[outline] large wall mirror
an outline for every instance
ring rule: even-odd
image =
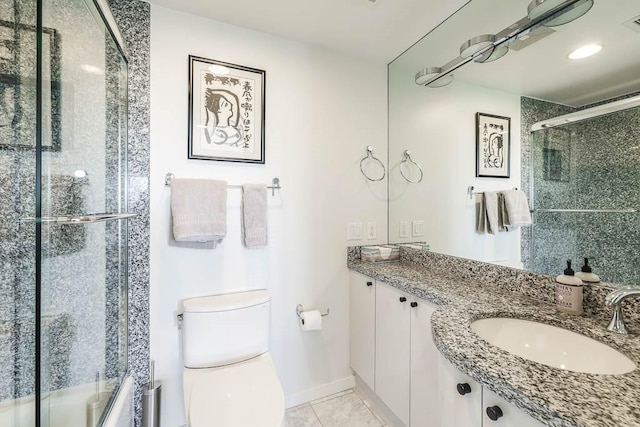
[[[592,113],[594,106],[603,109],[640,99],[640,3],[636,0],[472,0],[389,65],[389,243],[426,242],[434,252],[516,267],[553,275],[562,273],[565,259],[571,258],[578,270],[585,256],[604,282],[637,283],[640,257],[640,106],[604,114]],[[495,234],[478,233],[476,225],[477,193],[515,189],[525,191],[532,213],[533,225]],[[504,166],[497,175],[476,176],[476,122],[478,112],[493,119],[504,133],[499,146]],[[580,59],[570,59],[571,53],[586,45],[600,45],[600,52]],[[578,112],[589,118],[545,124],[547,120]]]

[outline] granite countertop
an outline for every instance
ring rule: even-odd
[[[592,317],[563,315],[556,311],[555,305],[475,280],[444,276],[423,266],[405,262],[371,264],[350,259],[348,267],[352,270],[374,278],[415,296],[439,305],[431,320],[431,332],[437,348],[454,366],[503,398],[519,407],[534,418],[549,426],[595,427],[640,426],[640,368],[623,375],[600,375],[577,373],[550,367],[518,357],[486,342],[471,330],[471,323],[477,319],[493,317],[510,317],[537,321],[575,331],[609,345],[621,352],[640,366],[640,338],[636,335],[625,336],[606,331],[606,322]]]

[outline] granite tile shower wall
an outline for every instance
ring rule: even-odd
[[[35,147],[35,115],[31,112],[23,112],[22,105],[35,105],[36,97],[35,88],[31,85],[18,85],[21,81],[34,82],[36,78],[35,64],[36,60],[35,33],[28,31],[36,25],[35,2],[1,0],[0,7],[2,38],[17,41],[11,46],[3,47],[0,57],[0,134],[0,193],[0,264],[0,402],[35,393],[35,301],[35,226],[20,223],[19,218],[33,215],[35,207],[35,157],[28,147]],[[60,319],[49,324],[53,328],[65,328],[64,321]]]
[[[531,164],[526,173],[533,179],[532,185],[523,185],[526,190],[533,191],[533,209],[638,209],[640,205],[640,189],[637,185],[640,177],[640,151],[640,107],[551,129],[528,133],[527,138]],[[534,225],[523,237],[523,251],[526,265],[534,271],[549,274],[559,274],[567,258],[572,258],[578,268],[583,257],[588,257],[595,271],[607,282],[630,284],[638,282],[638,267],[640,260],[640,216],[636,213],[612,213],[534,212]],[[531,124],[540,119],[553,117],[567,108],[540,101],[523,98],[523,139]],[[528,245],[531,252],[524,249]]]
[[[135,421],[137,427],[141,424],[142,410],[142,389],[149,379],[150,338],[149,317],[149,272],[150,244],[149,223],[150,201],[149,187],[150,143],[150,26],[151,16],[149,3],[136,0],[108,0],[111,9],[129,52],[128,83],[128,105],[129,109],[128,122],[128,197],[129,211],[138,213],[136,217],[129,221],[128,290],[128,359],[129,373],[135,378]],[[185,68],[185,82],[187,77]]]
[[[127,221],[79,225],[42,224],[42,245],[37,249],[33,219],[36,205],[36,85],[36,0],[0,0],[0,104],[0,207],[0,258],[2,265],[0,277],[0,403],[35,394],[36,371],[40,373],[42,393],[95,381],[96,372],[109,381],[104,387],[115,389],[127,370]],[[99,17],[90,0],[43,0],[43,135],[41,200],[43,217],[126,211],[127,76],[126,65],[108,31],[99,25]],[[36,292],[36,252],[41,249],[41,316],[37,318],[34,304]],[[41,333],[41,365],[35,365],[35,332],[39,324]],[[55,420],[45,414],[47,403],[45,398],[41,404],[44,420],[55,424]]]

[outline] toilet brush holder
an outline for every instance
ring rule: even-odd
[[[143,402],[142,427],[160,427],[161,391],[161,382],[156,380],[151,388],[149,383],[143,390]]]

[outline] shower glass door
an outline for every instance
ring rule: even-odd
[[[127,367],[126,315],[127,299],[127,230],[126,211],[126,177],[127,63],[93,0],[43,0],[42,67],[43,90],[41,199],[42,203],[41,276],[41,346],[40,377],[42,425],[56,427],[93,426],[98,424],[124,377]]]
[[[127,371],[127,174],[127,59],[100,9],[103,0],[10,0],[0,0],[0,238],[0,426],[5,427],[49,426],[54,427],[96,426],[101,423]]]
[[[567,259],[572,259],[574,271],[579,271],[584,257],[589,258],[590,264],[603,281],[635,285],[640,278],[638,272],[640,262],[640,161],[640,107],[626,110],[573,123],[536,131],[531,134],[532,148],[532,188],[534,216],[531,244],[531,267],[534,271],[554,275],[561,274]]]

